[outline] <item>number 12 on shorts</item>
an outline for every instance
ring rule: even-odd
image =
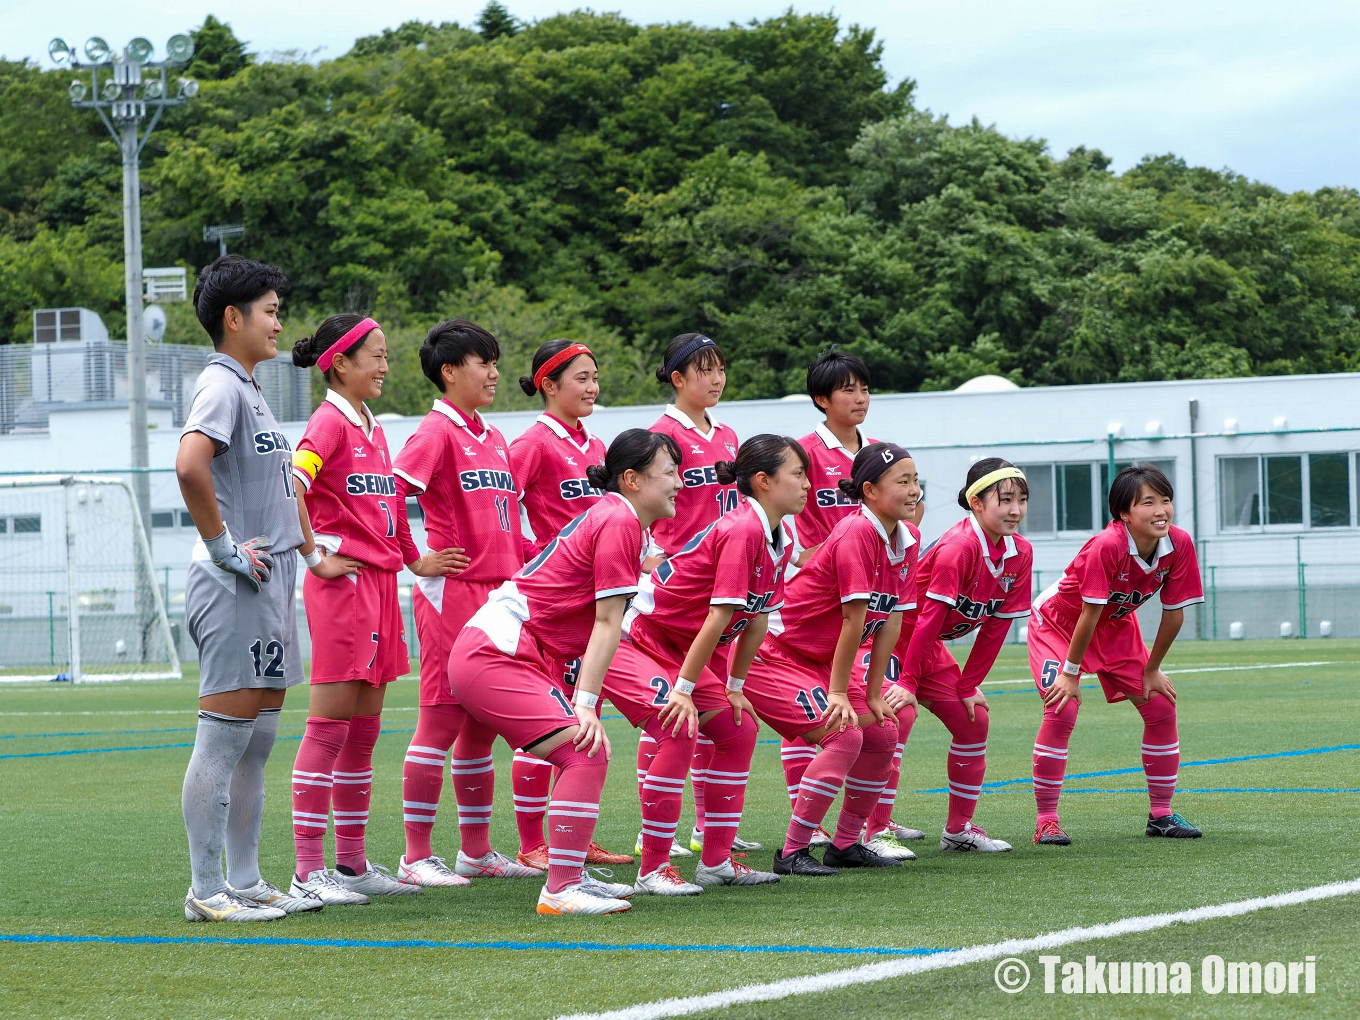
[[[284,678],[284,648],[281,642],[277,640],[269,641],[266,645],[261,639],[257,639],[248,647],[252,655],[254,674],[256,678],[264,678],[277,679]],[[267,655],[268,661],[264,661]]]

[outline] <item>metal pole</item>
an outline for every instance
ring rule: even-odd
[[[66,490],[66,549],[68,646],[70,664],[69,668],[72,683],[79,683],[81,677],[77,565],[76,494],[74,479],[69,477],[62,480]]]
[[[224,257],[228,252],[225,236],[219,235],[218,242],[219,240],[219,257]]]
[[[1198,426],[1199,404],[1197,399],[1192,399],[1188,402],[1190,431],[1189,444],[1191,467],[1191,531],[1192,539],[1197,545],[1200,541],[1199,510],[1199,477],[1195,434]],[[1196,636],[1200,639],[1204,639],[1204,615],[1202,610],[1196,614]]]
[[[1299,632],[1300,638],[1307,638],[1306,579],[1305,574],[1305,565],[1302,560],[1301,553],[1301,536],[1296,536],[1296,554],[1298,590]]]
[[[151,536],[149,477],[145,469],[149,467],[147,424],[147,398],[143,314],[142,263],[138,121],[134,116],[120,122],[123,163],[125,276],[131,445],[131,466],[142,470],[134,472],[132,480],[141,525],[148,540]]]

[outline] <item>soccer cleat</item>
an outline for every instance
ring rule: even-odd
[[[544,845],[527,852],[521,851],[517,853],[516,861],[526,867],[534,868],[542,872],[546,872],[548,865],[548,848]]]
[[[1004,852],[1013,849],[1009,843],[988,836],[984,829],[967,822],[960,833],[942,832],[940,846],[942,851],[951,852]]]
[[[703,831],[695,827],[692,831],[689,843],[689,848],[692,853],[701,854],[703,849]]]
[[[397,881],[403,884],[422,887],[465,887],[471,884],[470,880],[449,869],[444,859],[436,856],[432,856],[408,863],[406,857],[401,855],[397,875]]]
[[[899,841],[921,840],[925,838],[925,832],[918,829],[903,826],[891,819],[887,822],[887,827]]]
[[[839,849],[833,845],[825,851],[823,861],[825,866],[840,868],[867,868],[900,867],[902,861],[876,853],[861,843],[857,842],[844,849]]]
[[[780,876],[774,873],[757,871],[736,858],[745,854],[734,854],[717,866],[709,867],[700,862],[696,867],[696,884],[704,888],[725,885],[738,886],[776,883],[780,881]]]
[[[367,861],[367,869],[363,873],[351,875],[337,871],[336,876],[337,880],[350,890],[367,896],[416,895],[423,893],[423,888],[419,885],[401,882],[386,868]]]
[[[689,848],[682,846],[676,839],[673,843],[668,855],[673,858],[678,857],[685,858],[695,856]],[[642,834],[639,833],[635,845],[635,853],[639,856],[643,853]]]
[[[624,912],[631,908],[631,904],[625,900],[608,898],[597,895],[579,885],[566,887],[558,893],[550,893],[545,886],[539,897],[536,910],[539,915],[600,915]]]
[[[738,835],[733,842],[733,850],[737,852],[756,852],[763,849],[763,844],[756,841],[749,841],[742,838]]]
[[[186,896],[184,910],[186,920],[193,922],[240,922],[277,920],[287,915],[281,907],[257,904],[243,899],[232,890],[223,891],[201,900],[195,897],[191,888]]]
[[[508,857],[493,850],[479,858],[471,858],[460,850],[457,855],[455,866],[455,874],[468,878],[534,878],[543,876],[543,871],[534,867],[529,867],[512,860]]]
[[[785,857],[780,849],[774,852],[774,872],[779,875],[790,875],[806,877],[826,877],[840,874],[835,868],[827,866],[815,859],[808,848],[802,848]]]
[[[832,842],[832,836],[824,829],[819,827],[813,835],[810,841],[810,846],[829,846]]]
[[[368,896],[349,888],[339,882],[335,873],[320,869],[310,873],[305,881],[294,875],[291,882],[289,893],[294,896],[302,896],[309,893],[318,896],[326,906],[363,905],[369,904],[370,900]]]
[[[1065,846],[1071,844],[1071,840],[1055,819],[1049,819],[1037,825],[1033,839],[1033,843],[1037,845],[1060,845]]]
[[[588,848],[585,863],[589,865],[627,865],[635,862],[632,855],[612,853],[607,851],[596,842],[592,840]],[[546,847],[544,851],[545,866],[546,868]]]
[[[287,914],[313,911],[322,909],[324,904],[320,897],[312,893],[301,895],[294,895],[285,893],[262,879],[254,885],[245,889],[233,889],[234,895],[250,904],[275,907],[282,910]]]
[[[1202,837],[1202,831],[1190,823],[1177,813],[1171,815],[1155,818],[1149,815],[1145,834],[1150,837],[1185,838],[1198,838]]]
[[[917,859],[915,853],[904,845],[893,833],[891,829],[886,829],[863,844],[878,855],[901,861],[908,861]]]
[[[617,899],[627,899],[633,895],[635,891],[633,885],[622,883],[605,882],[594,877],[593,872],[606,878],[613,878],[613,872],[608,869],[602,868],[592,869],[588,868],[583,871],[580,885],[583,890],[594,895]]]
[[[645,875],[639,875],[634,889],[635,893],[669,896],[688,896],[701,894],[704,890],[701,886],[685,881],[674,866],[667,865],[658,868],[652,873]]]

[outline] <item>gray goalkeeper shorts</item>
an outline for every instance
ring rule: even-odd
[[[282,690],[304,681],[297,629],[295,588],[298,558],[294,549],[276,556],[272,575],[257,594],[245,579],[214,565],[201,543],[197,543],[186,580],[185,599],[186,629],[199,651],[201,697],[249,688]]]

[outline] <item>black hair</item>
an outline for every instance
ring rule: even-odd
[[[555,339],[546,342],[539,347],[532,360],[530,374],[519,378],[519,384],[524,393],[529,396],[541,392],[534,382],[534,377],[542,366],[552,358],[578,342],[566,339]],[[549,373],[545,378],[560,384],[561,377],[577,358],[571,358]],[[593,354],[585,354],[597,364]]]
[[[714,466],[718,481],[723,485],[735,484],[739,492],[748,497],[753,496],[752,479],[761,472],[773,476],[783,462],[785,450],[793,450],[806,473],[810,467],[808,456],[799,443],[790,437],[771,434],[760,434],[742,443],[734,461],[719,461]]]
[[[869,369],[861,359],[845,351],[833,348],[819,355],[807,370],[807,391],[815,405],[818,397],[829,399],[835,391],[857,381],[869,388],[871,381]]]
[[[644,429],[633,428],[621,432],[608,447],[604,465],[591,465],[587,467],[586,478],[596,489],[619,492],[619,479],[627,469],[641,472],[651,465],[658,452],[663,450],[669,453],[677,466],[681,463],[682,456],[680,448],[676,441],[668,435]]]
[[[1144,486],[1151,488],[1154,493],[1174,500],[1174,492],[1172,484],[1164,472],[1152,464],[1135,463],[1120,470],[1111,484],[1108,500],[1112,520],[1120,520],[1123,513],[1127,513],[1138,499]]]
[[[702,372],[718,367],[726,367],[725,357],[715,341],[698,348],[671,370],[683,373],[691,366]],[[656,377],[658,382],[664,385],[674,386],[666,366],[670,364],[672,358],[691,342],[704,334],[693,332],[679,334],[673,338],[668,345],[662,359],[662,365],[656,369]]]
[[[997,469],[1015,466],[1011,462],[997,457],[982,459],[974,463],[968,471],[964,487],[958,493],[958,503],[963,509],[971,511],[971,506],[966,492],[976,480]],[[1008,478],[996,482],[979,492],[977,496],[985,501],[986,494],[996,489],[1000,497],[1000,486],[1009,483],[1023,496],[1028,497],[1029,492],[1026,480],[1022,478]]]
[[[296,341],[291,355],[293,364],[302,368],[309,368],[315,365],[324,353],[350,330],[363,321],[364,317],[354,313],[341,313],[329,317],[320,324],[314,334]],[[359,349],[377,326],[356,338],[342,353],[347,357],[352,357]],[[322,373],[329,384],[332,380],[332,368]]]
[[[910,455],[903,451],[904,456],[899,456],[892,460],[887,460],[872,478],[862,480],[858,485],[855,481],[856,476],[862,478],[861,471],[865,470],[867,462],[880,459],[878,454],[894,445],[882,442],[877,442],[863,445],[852,462],[851,477],[838,479],[837,488],[852,501],[860,503],[863,499],[863,485],[876,480],[891,464],[907,459]]]
[[[215,260],[199,274],[193,294],[194,308],[199,321],[212,340],[214,347],[219,347],[224,339],[224,313],[228,306],[236,307],[244,314],[249,314],[251,305],[271,290],[280,295],[286,289],[287,281],[283,271],[275,266],[245,258],[238,254],[228,254]]]
[[[499,361],[501,353],[499,343],[489,331],[465,319],[453,318],[439,323],[430,329],[419,351],[422,370],[442,394],[445,387],[442,370],[445,365],[460,366],[471,356],[479,357],[485,362]]]

